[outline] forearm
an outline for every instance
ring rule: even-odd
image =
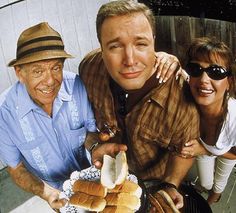
[[[88,151],[90,149],[93,144],[100,141],[98,134],[99,133],[93,132],[88,132],[86,136],[85,143],[85,147]]]
[[[228,152],[222,155],[222,157],[229,159],[234,160],[236,159],[236,154],[230,151],[228,151]]]
[[[43,198],[44,184],[43,182],[31,174],[25,167],[21,162],[16,168],[14,168],[8,167],[8,171],[11,177],[16,184],[21,188],[26,191],[34,194],[39,196]]]
[[[164,178],[163,180],[167,182],[171,183],[177,186],[178,187],[186,175],[189,170],[192,166],[194,161],[194,158],[184,158],[170,153],[168,162],[167,164],[165,173]]]

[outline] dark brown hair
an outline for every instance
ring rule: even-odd
[[[96,20],[96,23],[97,37],[100,43],[101,43],[101,28],[103,23],[107,18],[117,16],[127,15],[135,13],[143,13],[147,19],[152,29],[153,33],[154,36],[155,34],[155,18],[152,12],[145,4],[136,2],[131,0],[120,0],[118,1],[112,1],[101,6],[101,7],[98,12]]]

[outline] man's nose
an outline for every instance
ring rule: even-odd
[[[134,62],[135,53],[132,47],[128,47],[126,48],[125,49],[124,60],[124,64],[127,66],[133,66]]]
[[[54,76],[51,70],[47,70],[45,73],[46,75],[45,76],[45,80],[43,81],[45,81],[47,85],[53,85],[55,80]]]

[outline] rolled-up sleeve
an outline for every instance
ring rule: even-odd
[[[2,162],[11,167],[16,167],[21,161],[21,153],[12,141],[10,137],[9,132],[4,129],[4,124],[5,126],[7,125],[2,122],[0,122],[0,158]],[[2,120],[1,116],[0,115],[0,120]]]

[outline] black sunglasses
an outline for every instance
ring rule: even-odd
[[[205,68],[201,67],[198,63],[188,63],[186,67],[186,72],[192,77],[199,77],[204,73],[202,72],[206,72],[209,77],[214,80],[221,80],[225,78],[226,77],[231,75],[231,71],[224,68],[220,66],[216,65],[210,65],[209,67]]]

